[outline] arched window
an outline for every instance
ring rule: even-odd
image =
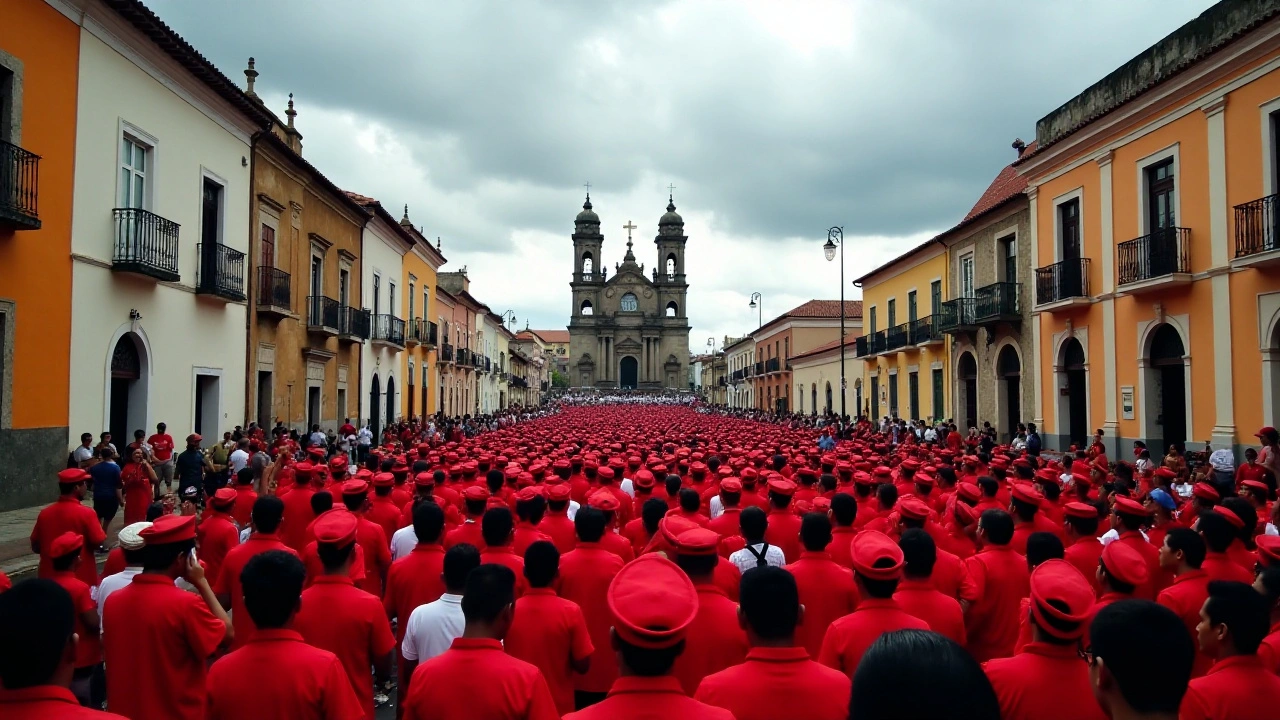
[[[677,304],[673,300],[667,304],[666,309],[666,316],[669,317],[673,317],[673,318],[678,316],[678,308]]]
[[[626,312],[634,312],[638,310],[638,301],[636,297],[633,293],[625,293],[620,300],[620,310]]]
[[[674,280],[677,271],[677,260],[675,254],[668,254],[666,261],[666,271],[669,280]]]
[[[580,315],[588,316],[593,315],[593,306],[590,300],[583,300],[581,306],[580,311]]]
[[[583,274],[591,274],[593,271],[593,259],[590,252],[585,252],[582,257],[582,270]]]

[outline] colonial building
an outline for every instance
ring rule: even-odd
[[[75,157],[80,27],[44,0],[12,0],[5,4],[0,29],[0,511],[42,503],[54,494],[48,480],[64,467],[69,447],[83,431],[97,432],[106,427],[100,415],[74,431],[75,440],[68,437],[69,390],[73,275],[71,253],[72,198]],[[106,369],[100,352],[93,359],[93,372]]]
[[[70,375],[70,426],[80,429],[109,429],[120,442],[165,421],[178,436],[194,430],[213,443],[220,430],[245,418],[247,296],[246,279],[251,217],[251,141],[272,124],[272,117],[140,3],[81,0],[73,16],[80,27],[78,99],[76,106],[75,181],[71,243],[72,271],[71,354],[80,370]]]
[[[528,387],[524,404],[527,406],[540,404],[542,396],[549,388],[550,373],[548,349],[542,338],[527,328],[517,333],[512,344],[524,357],[526,361]]]
[[[797,387],[796,398],[796,412],[812,415],[818,414],[839,413],[841,397],[841,342],[837,339],[791,357],[792,377]],[[862,339],[849,336],[844,343],[846,373],[850,372],[850,368],[859,368],[852,373],[857,376],[852,384],[846,384],[845,403],[849,415],[856,416],[862,401],[861,363],[855,359],[856,341]]]
[[[1113,457],[1129,456],[1132,440],[1144,440],[1156,455],[1175,443],[1193,450],[1254,444],[1253,432],[1280,419],[1280,244],[1277,240],[1276,201],[1280,176],[1280,3],[1223,0],[1038,121],[1035,150],[1018,162],[1031,201],[1032,263],[1036,270],[1036,320],[1032,327],[1041,381],[1034,416],[1051,448],[1082,442],[1096,429],[1102,429]]]
[[[400,226],[415,239],[412,248],[403,258],[404,272],[403,283],[406,290],[406,351],[401,354],[404,364],[402,368],[406,383],[401,412],[407,418],[421,418],[435,413],[438,408],[437,402],[435,362],[439,338],[439,327],[436,321],[436,296],[437,272],[447,261],[440,251],[438,243],[434,246],[410,220],[406,204]]]
[[[646,277],[643,264],[637,264],[632,249],[631,232],[637,227],[629,221],[624,227],[628,231],[627,250],[613,277],[609,279],[602,258],[603,235],[600,231],[600,217],[593,211],[589,196],[575,220],[574,246],[574,271],[571,283],[573,304],[570,322],[571,386],[634,389],[684,389],[688,383],[689,335],[686,301],[688,286],[685,275],[683,222],[672,201],[659,221],[655,242],[658,266]]]
[[[447,299],[443,305],[451,311],[450,319],[446,321],[451,350],[440,369],[442,374],[442,386],[448,384],[450,401],[446,410],[447,414],[459,416],[478,413],[480,405],[478,375],[476,371],[478,316],[489,311],[487,307],[471,295],[469,278],[465,267],[458,271],[437,273],[437,283]]]
[[[530,330],[541,338],[545,346],[550,363],[550,369],[569,377],[572,355],[570,350],[571,340],[568,330]]]
[[[727,405],[732,408],[755,408],[753,382],[755,358],[755,345],[750,335],[735,340],[727,338],[723,351],[725,355],[729,386],[727,394]]]
[[[840,338],[842,312],[845,338],[861,335],[863,316],[863,301],[844,301],[843,308],[840,300],[810,300],[766,322],[751,334],[755,347],[754,386],[755,408],[786,412],[796,407],[797,399],[793,392],[790,359],[793,355],[805,352]],[[816,387],[797,387],[793,390],[797,395],[807,392],[812,395]],[[850,364],[848,378],[852,377],[855,367]]]

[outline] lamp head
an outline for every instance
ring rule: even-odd
[[[829,261],[833,260],[836,254],[837,246],[830,237],[823,247],[824,254],[827,260]]]

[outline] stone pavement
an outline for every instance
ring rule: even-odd
[[[11,580],[15,581],[29,574],[34,574],[38,566],[38,555],[31,553],[29,537],[37,517],[44,505],[0,513],[0,570],[7,574]],[[108,548],[113,546],[117,535],[122,526],[123,511],[120,511],[109,527],[107,542]],[[84,504],[92,508],[92,500],[87,497]],[[105,559],[106,555],[99,555],[99,566]]]

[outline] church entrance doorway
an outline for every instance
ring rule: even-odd
[[[632,356],[624,356],[620,362],[620,389],[631,390],[638,388],[638,362],[636,358]]]

